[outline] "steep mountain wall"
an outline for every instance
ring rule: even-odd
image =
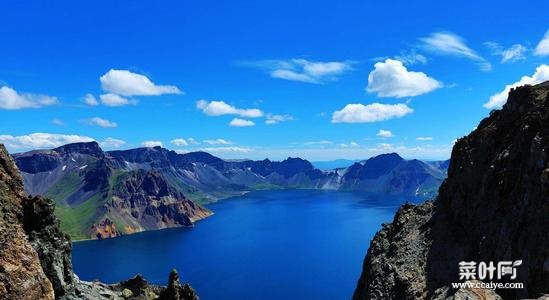
[[[386,224],[372,240],[353,299],[443,299],[447,297],[463,297],[463,291],[457,292],[450,287],[451,282],[459,282],[459,261],[494,262],[522,260],[522,265],[517,268],[517,278],[513,281],[504,276],[499,282],[524,282],[524,289],[497,289],[496,295],[486,290],[468,291],[472,298],[492,299],[500,296],[507,299],[540,297],[549,292],[549,91],[549,82],[535,86],[525,86],[512,90],[507,102],[501,110],[492,112],[489,117],[481,121],[477,129],[467,136],[458,140],[453,150],[447,178],[442,185],[436,200],[418,206],[404,205],[397,213],[392,224]]]
[[[180,284],[178,275],[174,270],[170,275],[167,287],[149,285],[141,276],[113,285],[106,285],[99,282],[82,282],[73,274],[71,259],[71,245],[69,236],[60,230],[59,221],[54,214],[54,201],[40,197],[28,197],[24,191],[22,179],[14,162],[2,144],[0,146],[0,299],[165,299],[198,300],[197,295],[190,286]]]

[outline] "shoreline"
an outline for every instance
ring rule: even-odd
[[[90,239],[92,238],[84,239],[71,240],[71,243],[76,243],[90,241],[94,241],[107,240],[114,239],[126,236],[147,232],[157,231],[169,229],[184,228],[193,228],[195,223],[210,217],[216,214],[212,211],[209,212],[211,213],[202,218],[195,219],[195,220],[191,219],[191,221],[193,225],[191,226],[177,226],[162,228],[145,230],[134,232],[135,233],[123,234],[118,236],[101,239]]]
[[[193,225],[191,226],[178,226],[162,228],[145,230],[113,237],[103,239],[114,239],[125,236],[146,232],[177,228],[193,228],[195,223],[210,217],[215,214],[213,211],[208,208],[208,206],[219,203],[223,201],[228,201],[235,198],[241,197],[254,192],[289,190],[317,191],[322,192],[341,192],[365,194],[372,194],[368,192],[364,192],[353,190],[343,190],[331,189],[308,187],[287,187],[289,188],[267,189],[263,189],[243,191],[237,195],[231,195],[227,197],[222,197],[212,201],[204,204],[199,204],[210,211],[210,214],[205,217],[194,220],[191,218]],[[86,239],[71,240],[72,243],[84,242],[87,241],[98,241],[99,239],[86,238]],[[423,202],[434,198],[423,198]]]

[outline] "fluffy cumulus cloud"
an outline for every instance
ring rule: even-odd
[[[353,62],[349,61],[330,61],[326,62],[318,61],[312,61],[304,59],[291,59],[287,60],[268,60],[245,63],[247,65],[267,70],[272,78],[318,84],[321,84],[330,81],[335,81],[343,74],[351,70]]]
[[[282,115],[271,114],[267,114],[265,123],[270,125],[288,121],[293,120],[293,118],[292,116],[288,114]]]
[[[509,63],[518,61],[526,59],[525,53],[529,50],[526,47],[520,44],[515,44],[508,48],[504,48],[499,44],[495,42],[486,42],[485,45],[491,50],[493,55],[501,56],[501,63]]]
[[[233,115],[237,115],[243,117],[253,118],[262,117],[264,113],[260,110],[255,108],[249,109],[243,109],[230,105],[223,101],[214,101],[200,100],[196,102],[196,107],[200,110],[202,110],[204,114],[211,116]]]
[[[58,99],[55,97],[45,95],[26,93],[20,93],[13,89],[7,86],[2,86],[0,89],[0,109],[13,110],[28,108],[37,108],[45,106],[53,105],[59,103]]]
[[[113,128],[118,126],[117,123],[98,117],[94,117],[87,120],[86,119],[86,123],[90,125],[97,126],[105,128]]]
[[[99,143],[102,148],[113,149],[119,148],[127,143],[123,140],[110,137],[109,137]]]
[[[170,142],[175,145],[178,146],[188,146],[189,144],[185,139],[181,138],[177,138],[170,141]]]
[[[160,146],[158,147],[163,147],[163,143],[160,141],[151,140],[149,141],[145,141],[141,143],[142,146],[147,147],[155,147]]]
[[[467,45],[462,37],[449,32],[436,32],[427,37],[421,38],[419,40],[423,43],[422,47],[427,50],[437,53],[446,55],[450,55],[467,58],[477,62],[482,71],[490,71],[492,67],[490,63]]]
[[[549,55],[549,29],[545,34],[541,41],[539,42],[534,51],[534,54],[540,56],[545,56]]]
[[[380,129],[376,135],[377,136],[383,138],[387,138],[394,137],[393,133],[391,131],[387,130]]]
[[[392,59],[388,59],[383,62],[379,62],[374,65],[374,70],[368,75],[368,84],[366,90],[371,93],[375,93],[380,97],[398,97],[396,98],[417,96],[423,94],[428,93],[442,86],[442,83],[428,76],[422,72],[408,71],[401,61]]]
[[[181,94],[183,93],[178,87],[170,85],[157,85],[144,75],[131,72],[127,70],[120,70],[112,69],[100,77],[101,86],[104,91],[124,96],[151,96],[167,94]]]
[[[95,96],[89,93],[83,97],[83,102],[87,105],[91,106],[95,106],[99,105],[99,103]]]
[[[417,137],[416,140],[421,141],[431,141],[435,139],[433,137],[429,137],[425,136],[423,137]]]
[[[82,142],[90,142],[95,140],[86,136],[63,134],[41,133],[32,133],[32,134],[16,136],[8,135],[0,135],[0,143],[5,144],[8,149],[15,151],[34,149],[48,149],[71,143]]]
[[[413,109],[404,104],[389,104],[373,103],[368,105],[358,104],[348,104],[343,109],[336,111],[332,114],[332,123],[362,123],[375,122],[387,120],[394,118],[400,118],[413,112]]]
[[[233,144],[233,142],[225,140],[226,139],[213,139],[211,140],[204,140],[203,142],[209,145],[229,145]]]
[[[249,120],[239,118],[235,118],[230,121],[229,125],[233,127],[247,127],[254,126],[255,124],[254,122]]]
[[[104,94],[100,95],[100,99],[102,104],[106,106],[116,107],[121,106],[123,106],[131,104],[135,104],[135,101],[126,98],[116,94],[110,93],[106,93],[108,94]]]
[[[509,91],[513,88],[524,85],[528,84],[533,85],[549,80],[549,65],[541,64],[543,65],[538,66],[532,76],[524,76],[518,81],[511,84],[506,85],[503,90],[491,96],[488,101],[483,106],[488,109],[492,109],[501,107],[506,103]]]

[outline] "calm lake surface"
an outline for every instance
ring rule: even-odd
[[[390,222],[401,201],[397,199],[343,192],[304,190],[255,191],[246,195],[225,200],[208,206],[216,214],[197,223],[194,228],[181,228],[147,232],[107,240],[78,242],[73,245],[73,263],[76,274],[83,280],[99,279],[105,282],[112,283],[132,277],[137,273],[142,273],[151,283],[166,284],[170,269],[175,268],[179,271],[182,281],[190,283],[203,300],[226,299],[350,299],[361,271],[362,263],[370,241],[383,222]]]

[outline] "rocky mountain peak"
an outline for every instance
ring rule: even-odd
[[[63,145],[63,146],[54,149],[52,150],[59,153],[68,154],[74,153],[90,155],[98,157],[102,157],[104,155],[102,150],[97,142],[94,141],[90,142],[82,142]]]

